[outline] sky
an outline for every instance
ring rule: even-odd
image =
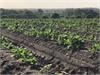
[[[8,9],[15,8],[21,9],[26,8],[84,8],[88,7],[89,9],[89,7],[96,8],[100,8],[100,0],[0,0],[0,8],[10,8]]]

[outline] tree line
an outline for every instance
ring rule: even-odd
[[[74,8],[66,9],[2,9],[1,7],[0,12],[0,17],[3,18],[17,18],[15,19],[19,18],[20,20],[20,18],[25,19],[23,18],[29,19],[33,19],[31,18],[35,19],[40,18],[46,18],[44,19],[49,18],[56,18],[54,19],[59,18],[99,18],[100,16],[100,9],[96,8],[80,8],[72,9]]]

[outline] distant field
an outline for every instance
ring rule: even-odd
[[[84,19],[73,18],[75,19],[71,18],[73,19],[2,19],[0,22],[0,27],[7,28],[9,30],[10,30],[23,33],[28,35],[31,36],[38,36],[45,35],[46,38],[48,36],[52,37],[52,35],[51,34],[55,34],[55,36],[57,36],[60,34],[64,34],[69,32],[72,33],[76,33],[74,34],[78,33],[82,33],[81,32],[86,34],[89,33],[87,34],[93,33],[91,34],[98,33],[100,32],[100,23],[98,18],[89,19],[83,18]],[[55,37],[53,38],[56,39]],[[46,36],[45,34],[46,32]],[[50,34],[48,33],[52,33]]]

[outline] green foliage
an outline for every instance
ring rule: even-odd
[[[80,8],[82,9],[78,8],[76,9],[34,9],[30,10],[32,9],[27,10],[27,9],[20,10],[16,10],[12,9],[14,10],[10,9],[0,9],[0,15],[1,13],[0,17],[3,18],[8,18],[23,19],[27,19],[25,18],[29,19],[33,19],[31,18],[36,19],[38,19],[43,17],[43,18],[47,18],[48,17],[51,18],[50,14],[51,15],[54,15],[53,17],[56,18],[66,18],[64,17],[69,18],[95,18],[100,17],[99,13],[100,15],[100,9],[94,8],[82,8],[84,9]],[[62,16],[55,15],[53,14],[55,14],[55,13],[60,15]],[[46,17],[43,16],[48,16]]]
[[[100,26],[99,28],[100,24],[99,23],[98,24],[99,20],[98,18],[94,18],[86,19],[88,18],[80,19],[76,19],[72,18],[74,19],[2,19],[0,22],[1,23],[0,26],[2,28],[6,28],[14,32],[18,32],[26,35],[29,36],[39,37],[44,39],[45,40],[51,40],[55,41],[59,44],[64,45],[68,49],[79,50],[84,47],[84,43],[87,41],[92,41],[96,40],[96,36],[95,38],[94,34],[89,34],[92,33],[96,33],[100,31]],[[82,32],[80,35],[80,31]]]
[[[0,45],[5,48],[10,49],[14,47],[14,45],[8,40],[6,40],[8,39],[3,36],[1,36],[0,39]]]
[[[25,48],[16,46],[11,43],[8,39],[2,36],[3,37],[0,37],[1,46],[4,48],[10,49],[16,59],[20,62],[27,63],[28,64],[35,65],[37,62],[37,60],[34,54],[30,51]]]
[[[72,43],[73,49],[77,49],[78,50],[84,48],[84,44],[85,42],[83,38],[78,35],[75,35],[72,39]]]
[[[98,51],[100,51],[100,43],[94,43],[90,49],[91,52],[94,53]]]
[[[73,47],[74,50],[78,50],[82,48],[83,48],[84,44],[84,39],[78,35],[74,35],[70,33],[69,33],[65,35],[63,34],[64,35],[59,35],[58,40],[59,43],[65,45],[63,46],[67,46],[68,49],[72,49]]]
[[[22,62],[33,65],[36,64],[37,61],[36,58],[32,53],[32,52],[27,50],[27,49],[21,47],[12,49],[11,48],[11,52],[15,55],[13,56],[18,59],[18,61]]]
[[[59,14],[55,13],[54,13],[51,18],[58,19],[56,18],[60,18]]]

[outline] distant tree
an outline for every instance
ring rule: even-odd
[[[57,10],[59,9],[51,9],[53,10],[48,9],[46,10],[42,9],[32,10],[24,9],[20,10],[19,8],[19,10],[9,9],[2,9],[1,7],[0,12],[0,17],[3,18],[56,18],[54,19],[59,18],[97,18],[98,17],[99,19],[100,15],[100,9],[94,8],[84,8],[70,9],[72,8],[68,9],[63,9],[65,10],[61,9]]]
[[[45,19],[48,19],[49,17],[46,15],[41,18]]]
[[[56,18],[54,19],[59,18],[60,18],[60,15],[57,13],[53,13],[51,17],[52,18]]]
[[[44,11],[42,9],[38,9],[38,13],[43,13]]]

